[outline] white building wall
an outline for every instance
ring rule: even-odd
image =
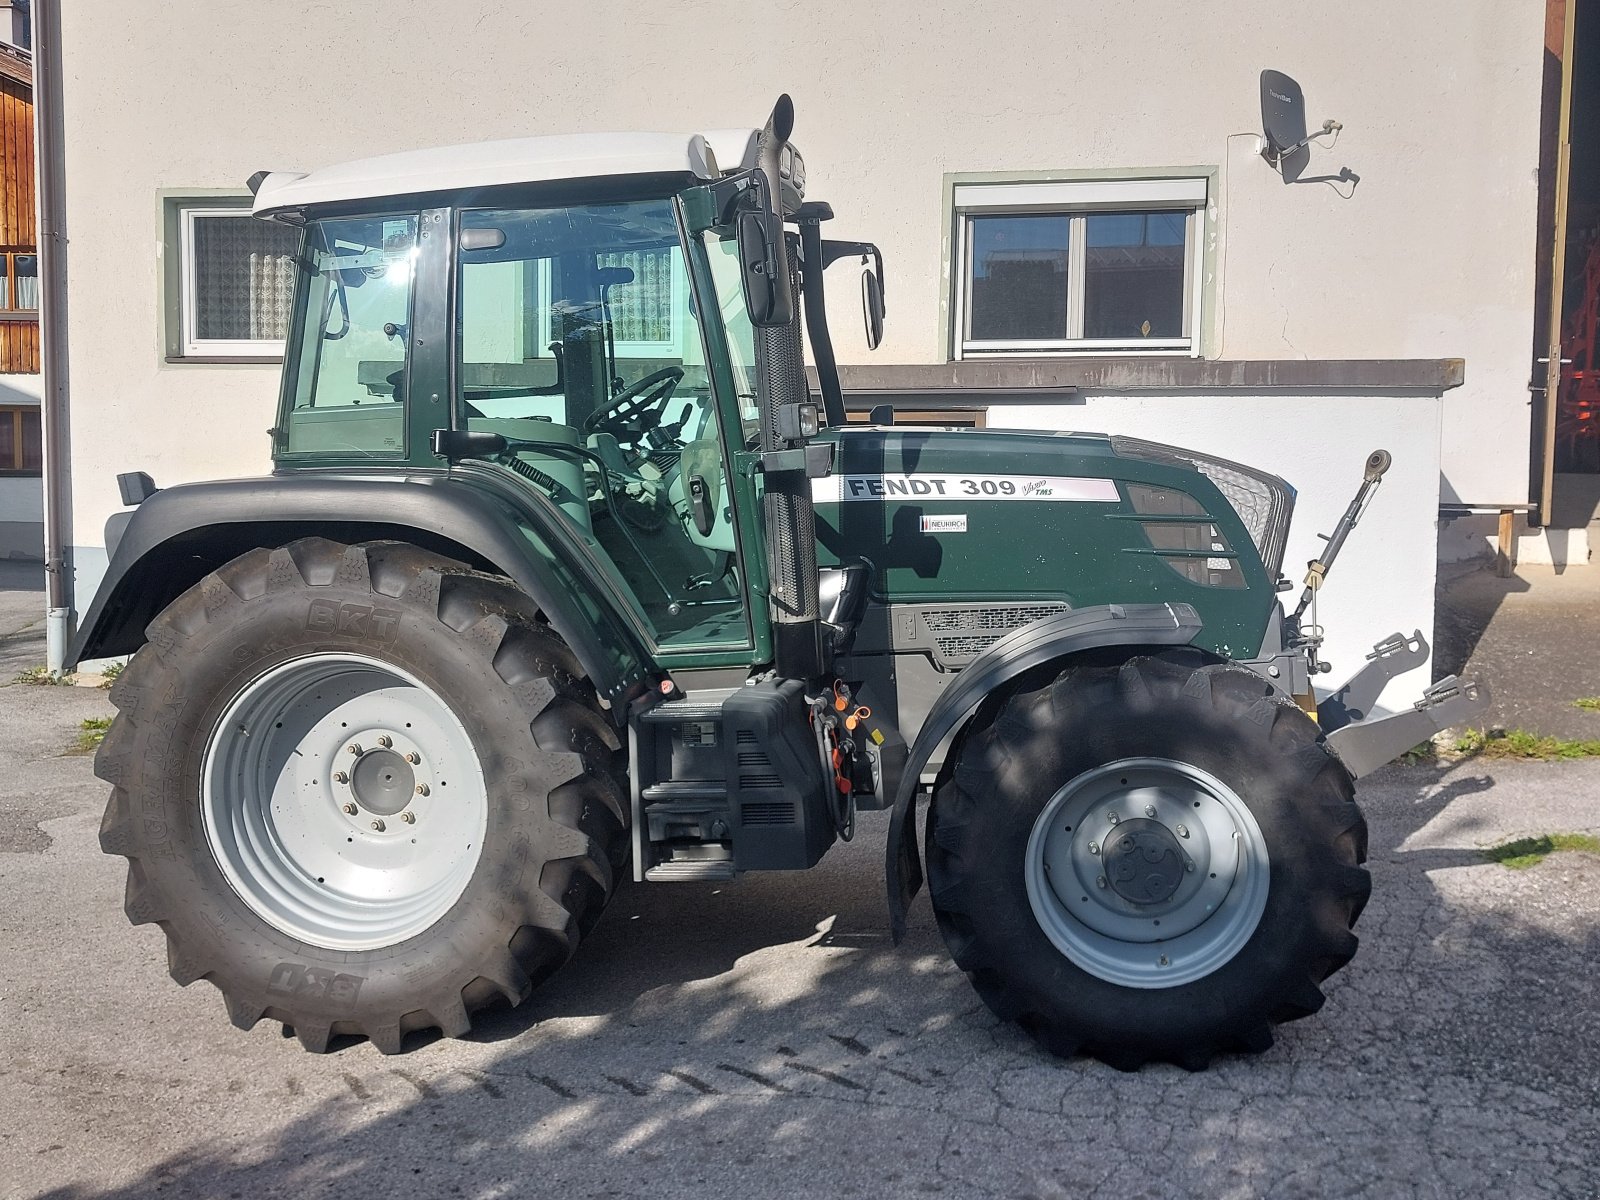
[[[1525,500],[1543,4],[1538,0],[1357,0],[1308,11],[1248,0],[1213,5],[1029,3],[658,0],[549,9],[512,0],[483,0],[464,10],[416,0],[372,0],[359,6],[176,0],[160,6],[66,5],[63,14],[74,419],[74,534],[82,590],[94,582],[102,521],[117,507],[115,471],[144,468],[162,484],[264,470],[277,368],[167,365],[158,339],[160,190],[238,186],[255,169],[304,167],[429,144],[562,131],[720,127],[761,120],[780,88],[793,93],[811,194],[835,205],[834,236],[875,239],[887,256],[889,324],[875,362],[945,362],[943,179],[948,172],[1218,166],[1220,243],[1209,317],[1222,358],[1466,358],[1466,380],[1426,419],[1443,499],[1492,504]],[[1379,412],[1393,429],[1356,423],[1349,397],[1279,399],[1258,429],[1238,396],[1210,394],[1179,402],[1094,404],[1089,411],[1111,430],[1179,441],[1167,413],[1182,412],[1183,437],[1243,459],[1245,444],[1290,448],[1307,507],[1340,507],[1369,448],[1414,440],[1412,407]],[[1314,150],[1308,175],[1355,171],[1361,182],[1347,199],[1326,183],[1283,184],[1255,153],[1259,71],[1283,69],[1304,84],[1310,123],[1336,117],[1345,127],[1335,148]],[[836,288],[833,313],[842,360],[863,361],[853,288]],[[1436,501],[1421,489],[1396,518],[1432,537]],[[1343,586],[1379,599],[1393,579],[1345,565]],[[1310,459],[1345,466],[1325,498],[1297,467]],[[1420,552],[1407,593],[1431,598],[1432,552]]]

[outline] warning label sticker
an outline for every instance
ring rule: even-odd
[[[1052,502],[1117,502],[1120,498],[1114,481],[1105,478],[1047,476],[920,474],[853,474],[835,475],[813,481],[813,501],[820,504],[856,501],[881,501],[905,498],[1047,501]]]

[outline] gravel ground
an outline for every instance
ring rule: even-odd
[[[1600,1196],[1600,857],[1561,853],[1524,872],[1484,862],[1477,848],[1522,833],[1600,829],[1600,762],[1389,768],[1364,784],[1375,883],[1356,960],[1330,982],[1323,1012],[1287,1028],[1264,1056],[1226,1059],[1195,1076],[1165,1065],[1126,1075],[1089,1061],[1054,1061],[987,1013],[945,954],[923,899],[905,945],[889,944],[882,893],[880,816],[812,873],[747,877],[733,884],[626,887],[574,962],[519,1011],[491,1016],[470,1040],[429,1042],[396,1059],[361,1044],[313,1058],[267,1022],[246,1034],[232,1029],[210,984],[179,989],[167,978],[160,930],[128,927],[120,911],[124,861],[100,855],[95,837],[105,792],[86,757],[66,754],[82,718],[110,712],[104,693],[77,687],[0,687],[0,1085],[0,1197],[735,1196],[1259,1197]],[[0,668],[7,679],[43,649],[17,630],[38,597],[0,592]]]

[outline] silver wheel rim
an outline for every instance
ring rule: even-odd
[[[1026,851],[1026,885],[1031,907],[1045,936],[1074,964],[1100,978],[1119,985],[1146,989],[1178,986],[1208,976],[1232,959],[1252,936],[1266,907],[1271,866],[1261,829],[1247,806],[1228,785],[1190,764],[1159,758],[1128,758],[1081,774],[1057,791],[1036,820]]]
[[[304,657],[279,665],[248,684],[225,710],[207,745],[201,771],[201,808],[208,844],[223,874],[244,903],[266,923],[302,942],[331,950],[368,950],[397,944],[433,926],[461,896],[476,869],[487,827],[487,791],[478,757],[463,725],[439,694],[399,667],[360,655],[331,653]]]

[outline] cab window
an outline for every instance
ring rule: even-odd
[[[279,437],[282,452],[292,455],[365,456],[399,457],[405,453],[405,408],[412,287],[417,253],[418,216],[315,220],[308,226],[296,314],[298,328],[292,342],[287,411]]]

